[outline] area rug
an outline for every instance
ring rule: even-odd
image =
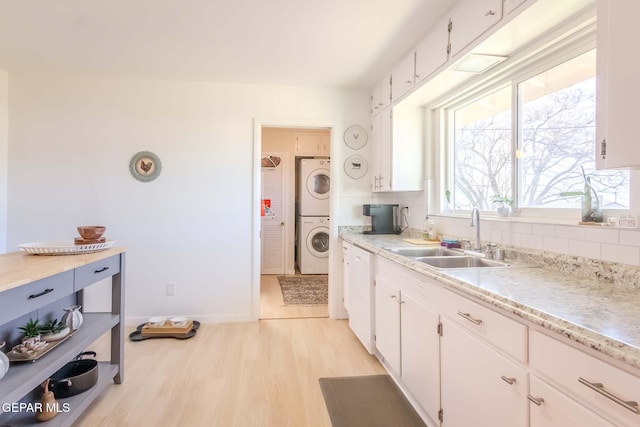
[[[361,426],[374,427],[400,426],[407,427],[427,427],[389,375],[372,375],[370,376],[363,376],[320,378],[319,382],[333,427],[357,427]]]
[[[328,276],[324,275],[314,276],[302,275],[300,276],[279,276],[278,279],[282,292],[284,303],[286,305],[324,305],[328,304]]]

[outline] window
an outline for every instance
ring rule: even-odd
[[[459,103],[447,109],[449,124],[451,130],[449,151],[452,206],[454,210],[468,210],[475,206],[485,210],[492,209],[491,196],[502,195],[516,200],[519,207],[530,208],[580,208],[581,198],[565,195],[582,191],[588,176],[603,208],[629,208],[629,173],[625,171],[595,171],[595,48],[563,62],[558,61],[535,75],[514,75],[502,84],[483,91],[467,103]]]

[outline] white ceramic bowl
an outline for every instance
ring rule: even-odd
[[[163,325],[167,319],[164,317],[156,316],[158,317],[153,317],[148,320],[151,326],[155,327],[159,327]]]
[[[170,319],[172,325],[178,327],[185,326],[187,322],[188,319],[185,317],[174,317]]]

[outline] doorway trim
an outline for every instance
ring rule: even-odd
[[[330,156],[334,158],[335,143],[336,139],[334,134],[336,125],[334,120],[301,119],[289,118],[264,118],[254,117],[253,171],[252,220],[252,267],[251,318],[254,322],[259,320],[260,310],[260,283],[261,261],[261,219],[260,215],[261,191],[261,175],[262,127],[296,128],[328,128],[330,132]],[[329,316],[332,317],[332,309],[335,305],[332,295],[331,274],[329,280],[329,297],[328,302]],[[330,217],[335,217],[334,208],[335,193],[332,186],[330,201]],[[332,273],[331,256],[329,256],[329,272]],[[334,237],[330,235],[330,242]]]

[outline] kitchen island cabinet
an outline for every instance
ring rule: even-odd
[[[106,313],[84,313],[84,321],[81,327],[62,343],[32,363],[12,363],[5,377],[0,380],[0,423],[15,426],[38,425],[34,412],[14,406],[19,402],[25,403],[39,401],[39,393],[34,393],[41,383],[103,335],[110,331],[111,345],[109,362],[98,362],[98,383],[84,393],[65,399],[58,399],[61,409],[56,417],[47,422],[47,426],[70,426],[112,381],[117,384],[123,382],[124,340],[123,326],[125,255],[124,249],[113,248],[100,252],[80,255],[52,256],[29,255],[18,252],[0,255],[0,306],[1,320],[0,333],[9,337],[16,328],[16,322],[31,317],[40,319],[59,312],[59,304],[71,302],[82,306],[84,288],[103,279],[111,278],[111,311]]]

